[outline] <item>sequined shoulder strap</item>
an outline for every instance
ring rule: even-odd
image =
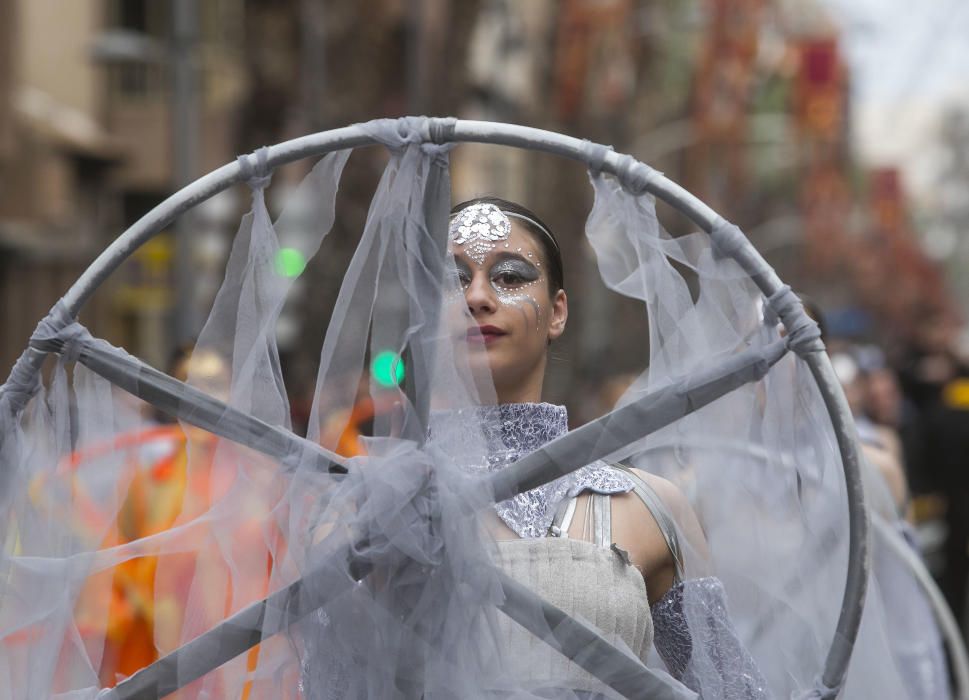
[[[636,472],[627,465],[620,463],[610,463],[609,467],[622,471],[634,484],[634,492],[649,510],[660,529],[669,550],[673,558],[675,567],[675,582],[683,581],[683,568],[682,555],[676,530],[675,521],[670,511],[654,489]]]

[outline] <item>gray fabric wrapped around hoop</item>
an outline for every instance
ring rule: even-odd
[[[448,243],[450,121],[412,118],[370,122],[366,132],[390,152],[358,245],[344,278],[323,343],[307,437],[295,438],[274,333],[292,281],[274,266],[280,248],[296,247],[307,260],[320,250],[336,216],[336,194],[350,151],[333,152],[316,163],[275,222],[266,209],[267,151],[239,159],[252,191],[252,205],[235,238],[222,286],[197,344],[186,387],[159,374],[60,315],[32,340],[36,350],[60,353],[45,384],[26,371],[1,399],[4,545],[0,565],[0,683],[10,698],[158,697],[186,685],[179,697],[429,698],[632,697],[740,700],[832,694],[816,682],[835,626],[846,571],[844,488],[830,422],[798,354],[820,351],[810,323],[782,339],[775,318],[799,313],[789,294],[765,300],[728,251],[738,232],[671,237],[660,228],[647,186],[655,172],[629,158],[617,179],[591,168],[595,205],[585,228],[606,286],[645,303],[650,342],[644,370],[609,416],[503,460],[487,477],[473,467],[496,462],[493,418],[498,395],[489,369],[469,356],[467,330],[472,324]],[[642,575],[614,550],[582,541],[523,541],[531,559],[515,569],[495,531],[495,502],[570,475],[598,459],[628,462],[668,480],[684,579],[650,613]],[[851,696],[900,698],[898,678],[883,644],[885,615],[876,598],[866,611],[862,648],[845,691]],[[338,456],[336,441],[361,397],[378,406],[362,455]],[[402,385],[382,387],[367,373],[370,361],[384,352],[407,367]],[[117,387],[150,400],[183,421],[181,430],[148,424],[141,407]],[[542,490],[543,516],[595,480]],[[568,663],[529,664],[532,642],[569,658]],[[438,411],[474,417],[453,422],[432,423]],[[570,592],[555,604],[541,598],[554,590]],[[601,164],[608,151],[589,145]],[[528,585],[553,582],[537,594]]]

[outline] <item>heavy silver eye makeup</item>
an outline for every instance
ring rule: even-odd
[[[492,266],[489,275],[493,285],[496,289],[513,287],[515,288],[531,284],[538,281],[541,275],[538,269],[529,262],[518,258],[512,257],[500,260]]]
[[[508,289],[519,289],[523,287],[529,287],[541,280],[541,273],[534,264],[514,254],[502,254],[487,272],[492,287],[498,292]],[[465,289],[471,282],[473,274],[470,268],[461,258],[455,257],[455,264],[458,280]]]

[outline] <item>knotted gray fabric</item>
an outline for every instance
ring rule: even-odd
[[[623,154],[619,158],[619,164],[616,177],[626,190],[633,195],[641,195],[646,193],[650,182],[659,172],[640,162],[631,156]]]
[[[86,344],[93,339],[88,330],[71,316],[63,302],[59,300],[48,315],[38,324],[28,344],[35,349],[47,353],[56,353],[61,355],[65,362],[71,363],[75,362]]]
[[[612,147],[585,140],[583,142],[583,150],[584,160],[587,164],[591,174],[596,175],[600,173],[608,155],[614,151]]]
[[[261,147],[252,154],[248,155],[241,155],[236,158],[243,178],[253,190],[260,189],[265,189],[271,183],[272,171],[268,166],[268,147]],[[255,165],[251,162],[255,159]]]
[[[821,337],[821,330],[817,323],[808,316],[799,297],[793,292],[789,286],[785,285],[767,299],[768,305],[782,322],[788,330],[788,344],[794,352],[800,355],[812,352],[822,352],[826,349]]]

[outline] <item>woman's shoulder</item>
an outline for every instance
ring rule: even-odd
[[[627,467],[626,470],[642,480],[656,495],[660,500],[673,514],[677,511],[690,507],[687,498],[681,489],[672,482],[660,476],[638,468]]]
[[[624,483],[628,492],[620,501],[629,501],[638,504],[640,509],[645,509],[651,513],[654,519],[661,521],[667,516],[673,517],[690,509],[689,502],[680,488],[669,480],[650,472],[621,463],[606,463],[616,474],[617,479],[616,484],[621,488]],[[613,499],[619,497],[620,493],[612,493]],[[630,480],[633,488],[629,488]]]
[[[660,535],[664,546],[672,538],[681,554],[697,555],[705,560],[707,553],[706,539],[696,514],[687,496],[679,486],[668,479],[641,469],[627,468],[630,472],[644,483],[655,498],[651,504],[634,490],[617,499],[614,509],[614,516],[629,521],[628,530],[638,531],[641,536],[655,538]],[[670,562],[673,555],[670,551]]]

